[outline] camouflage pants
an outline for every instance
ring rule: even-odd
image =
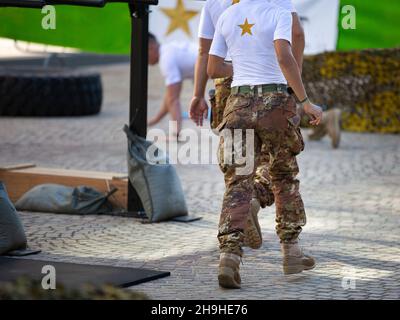
[[[254,196],[257,197],[260,202],[261,207],[264,208],[270,206],[274,203],[274,196],[271,187],[270,179],[268,171],[269,158],[269,154],[263,145],[262,151],[258,156],[257,162],[258,164],[254,180]],[[222,121],[226,104],[231,92],[232,77],[229,78],[222,78],[214,80],[215,88],[215,96],[211,98],[210,102],[211,104],[211,128],[216,130]]]
[[[220,167],[224,174],[226,188],[224,196],[220,219],[218,236],[221,252],[228,252],[242,255],[243,234],[250,208],[250,203],[254,190],[254,179],[259,164],[260,154],[269,154],[268,171],[276,206],[276,230],[281,242],[291,242],[297,238],[306,222],[304,207],[299,191],[299,182],[296,178],[299,171],[296,157],[304,148],[304,142],[299,128],[300,118],[297,114],[295,100],[286,93],[267,93],[260,96],[254,96],[250,94],[233,94],[229,96],[222,121],[219,127],[222,133],[227,131],[253,129],[254,135],[254,153],[255,169],[250,174],[244,175],[237,174],[237,170],[241,165],[236,164],[234,160],[225,163],[226,158],[224,153],[231,150],[226,150],[222,136],[219,151]],[[242,153],[252,152],[246,149],[246,136],[243,131],[241,143]]]

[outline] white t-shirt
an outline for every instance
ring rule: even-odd
[[[199,38],[208,39],[213,39],[216,25],[218,20],[221,15],[228,7],[232,5],[233,0],[207,0],[202,10],[200,20],[198,36]]]
[[[292,16],[290,12],[263,0],[242,0],[241,2],[225,10],[218,20],[211,48],[209,54],[224,58],[229,50],[233,65],[233,78],[232,87],[244,85],[254,85],[274,83],[279,83],[286,84],[287,82],[279,66],[276,55],[274,45],[275,40],[282,39],[291,42],[292,30]]]
[[[199,38],[208,39],[213,39],[216,25],[219,18],[224,11],[233,4],[234,4],[233,0],[207,0],[202,10],[200,20],[198,35]],[[290,12],[297,12],[291,0],[266,0]]]
[[[198,51],[197,46],[191,43],[171,42],[161,45],[160,50],[160,59],[159,63],[161,72],[165,79],[165,85],[167,86],[173,84],[178,83],[186,79],[194,79],[194,69],[197,57]]]

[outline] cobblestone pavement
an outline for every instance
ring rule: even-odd
[[[282,273],[278,239],[274,231],[274,208],[262,210],[260,217],[264,240],[263,248],[256,251],[246,250],[242,268],[243,289],[232,291],[219,289],[216,279],[218,256],[216,234],[218,218],[224,188],[222,176],[216,165],[177,165],[191,213],[202,216],[203,220],[188,224],[173,222],[154,224],[143,224],[132,218],[97,216],[88,217],[37,213],[21,213],[31,247],[44,250],[35,259],[149,268],[171,271],[170,277],[131,287],[144,292],[156,299],[395,299],[400,299],[400,186],[400,136],[345,133],[340,150],[331,150],[327,137],[321,142],[307,142],[306,151],[299,157],[301,188],[309,220],[301,237],[305,250],[316,257],[318,264],[315,270],[285,277]],[[126,140],[121,129],[128,116],[128,65],[102,67],[105,96],[103,111],[99,116],[68,119],[30,119],[0,118],[0,164],[33,162],[41,166],[126,172],[125,154]],[[154,114],[161,103],[163,89],[158,70],[150,68],[149,114]],[[193,87],[189,82],[185,87],[183,101],[187,105]],[[158,128],[167,129],[166,119]],[[187,120],[184,127],[194,127]]]

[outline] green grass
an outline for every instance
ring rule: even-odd
[[[75,48],[79,48],[85,51],[107,53],[113,53],[124,54],[129,53],[130,47],[130,34],[131,32],[129,10],[127,4],[111,4],[102,9],[95,8],[64,6],[56,6],[56,30],[44,30],[42,27],[42,20],[45,14],[42,14],[40,9],[0,8],[0,37],[22,40],[30,42],[34,42]]]
[[[369,48],[391,48],[400,46],[400,2],[396,0],[381,0],[377,1],[361,0],[341,0],[341,8],[345,5],[353,5],[356,9],[356,30],[344,30],[341,25],[342,18],[346,15],[339,13],[339,19],[338,23],[339,29],[338,50],[366,49]]]

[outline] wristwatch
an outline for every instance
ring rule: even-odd
[[[308,97],[307,97],[303,100],[298,102],[298,103],[301,107],[305,107],[303,106],[307,103],[310,103],[310,101]]]

